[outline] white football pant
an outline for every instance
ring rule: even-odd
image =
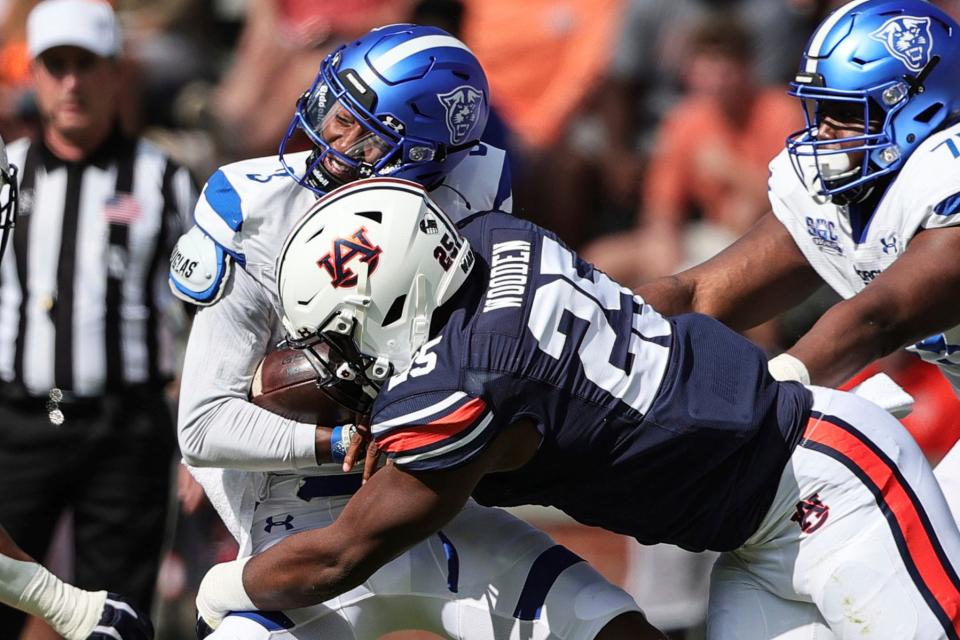
[[[381,568],[364,584],[323,604],[279,613],[245,613],[228,615],[209,640],[348,640],[371,639],[397,630],[414,629],[429,631],[444,638],[474,640],[511,640],[592,639],[609,621],[624,612],[640,610],[628,594],[605,580],[596,570],[536,528],[502,510],[483,507],[470,500],[462,512],[439,532]],[[273,477],[267,498],[256,509],[253,531],[254,552],[262,551],[295,532],[329,525],[337,516],[350,497],[314,498],[308,502],[296,497],[301,477]]]
[[[811,386],[814,397],[813,412],[802,439],[783,474],[774,503],[756,533],[738,550],[722,554],[713,570],[708,628],[709,640],[812,640],[935,639],[960,637],[960,584],[956,568],[960,559],[960,534],[939,486],[919,447],[901,424],[877,406],[853,395]]]

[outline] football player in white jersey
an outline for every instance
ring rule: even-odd
[[[179,407],[179,435],[182,453],[241,545],[240,556],[264,550],[297,531],[328,526],[361,484],[360,473],[344,474],[341,465],[349,428],[301,423],[265,411],[247,401],[256,366],[283,337],[277,310],[275,260],[286,234],[320,194],[368,175],[399,176],[421,183],[459,219],[487,209],[511,210],[511,192],[504,151],[479,142],[489,109],[489,93],[483,70],[467,46],[440,29],[394,24],[377,29],[329,55],[314,83],[302,96],[278,156],[244,161],[223,167],[209,179],[196,209],[196,226],[182,237],[171,260],[170,286],[183,298],[204,307],[196,314],[185,359]],[[373,638],[397,629],[422,628],[448,638],[601,638],[638,636],[634,629],[647,626],[634,601],[584,562],[554,566],[560,548],[548,536],[505,512],[471,504],[441,532],[397,558],[358,588],[320,605],[295,611],[238,613],[227,617],[209,637],[218,639]],[[518,614],[520,597],[540,603],[532,616]],[[287,152],[297,136],[306,136],[312,148],[298,153]]]
[[[802,101],[807,127],[788,138],[786,147],[770,164],[769,193],[772,210],[743,238],[716,257],[692,269],[639,287],[638,292],[666,314],[692,310],[710,314],[739,330],[751,327],[797,304],[824,281],[845,299],[833,307],[787,352],[770,361],[775,377],[837,386],[872,361],[905,346],[939,367],[960,394],[960,260],[960,84],[960,26],[934,4],[917,0],[853,0],[830,14],[811,36],[790,92]],[[953,449],[935,470],[955,515],[960,516],[960,450]]]

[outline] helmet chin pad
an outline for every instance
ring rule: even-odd
[[[845,180],[857,175],[861,166],[852,162],[848,153],[837,153],[835,154],[825,154],[817,156],[817,163],[820,175],[823,180],[837,186],[842,185]]]

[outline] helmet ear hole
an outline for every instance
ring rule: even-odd
[[[929,123],[934,117],[944,106],[940,101],[931,105],[915,116],[914,115],[914,120],[921,123]]]
[[[406,294],[398,296],[391,305],[381,324],[382,327],[387,327],[400,319],[405,304]]]

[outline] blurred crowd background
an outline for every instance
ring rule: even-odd
[[[514,181],[514,211],[556,231],[569,244],[624,284],[631,285],[703,261],[737,238],[767,211],[766,188],[767,164],[802,122],[800,107],[784,93],[810,32],[839,1],[817,0],[115,0],[125,35],[123,126],[150,139],[191,170],[199,185],[222,163],[275,153],[301,93],[309,87],[325,54],[377,25],[407,21],[439,26],[461,37],[473,50],[489,74],[495,115],[484,136],[489,143],[508,149]],[[652,556],[628,541],[534,513],[558,538],[630,589],[647,610],[682,637],[700,638],[708,558],[673,557],[671,550]],[[193,591],[211,562],[231,559],[237,550],[198,488],[180,468],[177,517],[170,520],[170,543],[161,572],[154,615],[161,639],[191,638],[193,623]],[[38,119],[25,40],[25,20],[37,0],[0,0],[0,133],[6,141],[37,132]],[[874,366],[888,372],[918,398],[917,408],[907,421],[934,462],[960,434],[960,408],[938,373],[910,356],[897,355]],[[796,313],[755,329],[749,336],[773,354],[782,350],[835,300],[823,291]],[[960,20],[960,0],[936,1]],[[50,636],[35,624],[24,635],[34,639]],[[70,552],[60,544],[54,555]]]

